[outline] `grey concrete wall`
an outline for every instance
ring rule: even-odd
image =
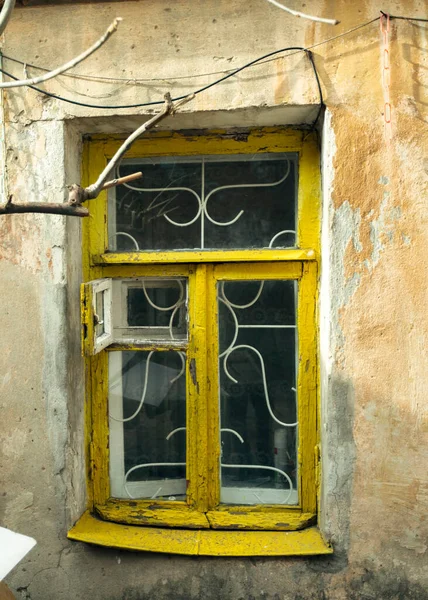
[[[37,538],[38,545],[7,579],[18,598],[32,600],[68,599],[133,600],[175,598],[301,600],[428,599],[427,538],[428,479],[427,368],[426,359],[427,319],[427,132],[426,25],[393,20],[391,36],[393,141],[385,144],[378,22],[314,50],[327,106],[323,135],[323,246],[321,296],[322,436],[322,493],[321,526],[336,548],[333,557],[298,559],[211,559],[123,552],[68,542],[65,533],[85,507],[83,428],[83,374],[79,337],[79,284],[81,280],[81,222],[56,216],[16,215],[0,218],[0,409],[0,524]],[[312,45],[375,17],[380,6],[373,2],[289,2],[294,8],[342,20],[336,28],[294,18],[262,0],[239,1],[144,0],[133,2],[35,7],[16,10],[2,42],[3,53],[50,69],[90,44],[117,14],[125,18],[118,32],[103,49],[75,70],[82,75],[147,79],[129,84],[62,77],[45,85],[49,91],[98,105],[144,102],[160,98],[166,89],[183,95],[212,78],[184,79],[178,77],[226,70],[279,47]],[[16,200],[55,201],[64,198],[64,185],[80,179],[81,137],[85,132],[126,132],[149,113],[146,109],[108,110],[79,107],[47,98],[31,90],[15,90],[5,95],[7,183]],[[196,128],[309,122],[316,112],[317,92],[307,61],[300,54],[264,64],[202,94],[164,127]],[[381,6],[395,14],[428,17],[423,0],[408,0]],[[20,76],[22,67],[5,59],[5,68]]]

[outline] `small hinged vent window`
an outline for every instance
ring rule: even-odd
[[[147,344],[181,346],[187,339],[187,280],[183,278],[165,278],[152,277],[148,278],[99,279],[82,285],[83,335],[84,355],[94,355],[113,343],[128,346],[139,346]]]
[[[85,355],[93,355],[98,353],[112,343],[113,339],[112,322],[112,279],[106,278],[92,281],[82,285],[82,326],[83,350]]]

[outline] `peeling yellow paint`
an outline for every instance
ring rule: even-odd
[[[311,527],[301,531],[290,532],[270,531],[265,532],[197,530],[144,528],[130,525],[123,525],[100,520],[86,512],[68,533],[68,539],[94,544],[131,550],[138,550],[154,552],[193,555],[218,556],[297,556],[331,554],[333,551],[331,546],[324,541],[318,529]]]
[[[158,537],[151,527],[200,529],[198,534],[165,532],[173,547],[176,542],[187,549],[183,552],[231,555],[261,554],[265,555],[331,552],[314,529],[308,529],[290,537],[276,537],[280,531],[301,530],[314,523],[317,509],[316,471],[319,459],[317,429],[317,318],[316,314],[318,261],[320,252],[319,237],[319,158],[315,141],[301,132],[268,129],[250,132],[243,143],[224,132],[191,137],[176,133],[160,133],[137,142],[129,156],[250,152],[297,152],[299,156],[298,209],[298,248],[253,250],[108,253],[106,193],[91,202],[92,219],[85,223],[85,279],[152,276],[183,276],[189,279],[189,342],[179,345],[186,351],[187,411],[186,434],[188,488],[185,502],[128,501],[110,498],[109,481],[108,376],[108,352],[121,348],[158,349],[155,345],[117,344],[88,359],[88,419],[92,427],[88,432],[90,455],[88,486],[91,490],[88,508],[104,519],[140,526],[138,548],[156,550]],[[299,365],[297,382],[299,433],[298,461],[299,465],[298,490],[299,502],[298,506],[220,506],[220,462],[218,388],[218,339],[216,291],[218,280],[293,279],[298,281],[298,345]],[[91,180],[118,147],[119,140],[98,140],[86,145],[87,174]],[[101,539],[93,529],[107,531],[99,520],[86,514],[70,534],[87,541]],[[92,353],[87,341],[94,327],[89,284],[82,286],[82,315],[88,355]],[[127,548],[126,533],[136,528],[112,527],[110,544]],[[299,551],[299,540],[303,540],[306,550]],[[211,537],[204,537],[203,531],[209,528]],[[231,529],[247,529],[239,534]],[[82,532],[86,525],[93,531]]]

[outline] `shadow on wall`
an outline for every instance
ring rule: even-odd
[[[356,453],[353,430],[354,426],[354,390],[351,382],[340,375],[330,375],[321,390],[321,424],[320,428],[322,459],[321,466],[322,470],[321,509],[321,525],[323,532],[334,547],[334,554],[326,557],[314,557],[308,561],[308,567],[317,572],[338,573],[348,565],[348,553],[350,545],[350,513],[351,509]]]
[[[412,103],[422,105],[417,108],[419,113],[418,118],[424,122],[428,122],[427,117],[422,114],[427,110],[423,107],[428,107],[428,49],[426,45],[426,35],[428,31],[428,26],[415,23],[408,23],[412,28],[412,32],[413,44],[402,43],[402,53],[404,60],[412,66],[412,80],[413,84],[411,97]]]

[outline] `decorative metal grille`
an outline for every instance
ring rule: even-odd
[[[271,248],[281,238],[283,247],[295,246],[296,188],[297,162],[294,154],[267,154],[250,156],[246,155],[161,158],[125,161],[118,167],[117,176],[121,177],[135,170],[137,163],[143,172],[143,185],[124,184],[121,188],[111,190],[109,206],[109,238],[110,250],[165,250],[227,248]]]
[[[234,302],[227,296],[226,285],[230,285],[242,298],[248,294],[248,282],[223,282],[218,283],[218,303],[226,308],[230,318],[219,321],[220,337],[223,329],[228,330],[230,341],[220,353],[219,358],[222,371],[220,379],[220,395],[222,431],[228,431],[234,434],[241,444],[248,443],[252,433],[258,431],[257,439],[252,443],[260,452],[247,450],[245,454],[233,452],[230,447],[227,453],[230,458],[235,458],[235,462],[226,462],[222,455],[222,502],[247,504],[256,503],[282,504],[295,503],[297,499],[296,489],[292,479],[285,469],[285,463],[292,464],[295,472],[297,419],[285,421],[278,417],[272,403],[269,388],[273,386],[267,375],[263,353],[268,352],[272,363],[277,363],[276,371],[271,369],[271,374],[282,383],[280,391],[275,393],[275,400],[278,407],[295,416],[296,412],[295,363],[296,331],[293,297],[288,315],[271,304],[274,296],[280,293],[279,286],[295,286],[294,282],[275,281],[263,303],[263,292],[272,282],[263,281],[250,283],[259,287],[250,301]],[[284,340],[270,338],[271,333],[280,330],[289,330],[292,334],[284,362],[273,356]],[[250,352],[256,359],[249,368],[243,365],[244,358],[238,359],[237,370],[244,376],[242,381],[231,374],[229,364],[235,353],[240,351],[248,358]],[[249,483],[248,470],[267,471],[281,477],[282,481],[271,482],[259,477],[257,482]],[[245,474],[238,482],[243,491],[236,490],[232,495],[227,487],[238,487],[224,474],[223,469],[238,469]],[[250,403],[253,409],[264,420],[264,428],[258,428],[257,419],[250,416]],[[249,333],[255,343],[239,343],[240,332]],[[261,386],[256,382],[245,385],[245,374],[249,377],[261,377]],[[272,487],[282,489],[282,496],[268,490]],[[240,401],[241,391],[237,387],[240,383],[245,386],[244,396]],[[232,428],[223,428],[232,419],[236,426]],[[288,398],[284,398],[283,388],[289,385]],[[224,383],[226,379],[233,383],[229,391]],[[277,426],[275,430],[266,423],[269,419]],[[283,436],[286,428],[292,430],[291,435]],[[254,490],[258,486],[263,489],[264,500],[261,493]],[[257,310],[249,311],[258,304],[262,303]],[[286,383],[286,377],[292,381],[292,385]],[[262,455],[265,460],[264,464],[259,461]],[[248,322],[255,318],[259,322],[255,323]],[[238,409],[232,404],[240,403]],[[251,462],[243,459],[253,458]],[[264,337],[259,333],[264,330]]]

